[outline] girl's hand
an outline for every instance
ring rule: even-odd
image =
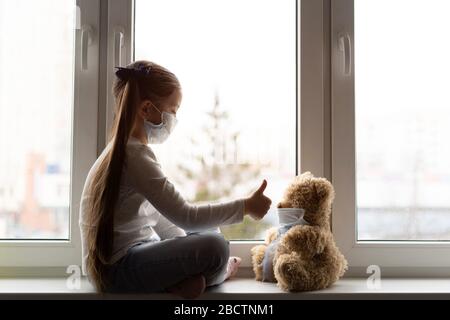
[[[269,209],[272,202],[270,198],[266,197],[263,193],[267,185],[267,181],[264,179],[260,187],[249,197],[245,199],[244,206],[244,214],[250,215],[253,219],[258,220],[262,219],[265,215]]]

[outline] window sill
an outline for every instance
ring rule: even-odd
[[[287,293],[278,288],[275,284],[258,282],[247,275],[230,280],[219,286],[208,289],[200,298],[207,300],[251,299],[264,300],[278,300],[339,299],[450,299],[450,278],[444,278],[391,278],[382,280],[380,289],[369,289],[365,278],[343,278],[330,288],[318,291],[297,293]],[[0,299],[121,299],[174,299],[174,296],[166,294],[109,294],[101,295],[97,294],[91,284],[83,277],[80,289],[69,289],[66,285],[66,278],[27,278],[0,278]]]

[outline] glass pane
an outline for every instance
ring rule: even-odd
[[[450,97],[448,93],[450,66],[450,43],[447,39],[450,32],[450,22],[448,15],[450,4],[449,0],[355,0],[355,61],[357,180],[358,240],[450,240],[450,145],[448,141],[450,134]]]
[[[295,1],[261,0],[236,1],[212,0],[137,0],[136,5],[135,28],[135,58],[154,61],[175,73],[180,80],[183,90],[183,100],[177,116],[180,121],[172,136],[165,144],[152,146],[165,172],[187,199],[195,203],[221,201],[246,196],[259,186],[263,178],[267,178],[268,184],[265,194],[271,198],[275,207],[289,181],[295,176],[296,146],[296,112]],[[242,224],[220,228],[228,239],[261,239],[267,227],[279,223],[273,210],[259,223],[247,218]]]
[[[73,93],[74,27],[75,2],[71,0],[0,0],[0,204],[0,239],[67,239],[69,234],[69,206],[72,109]]]

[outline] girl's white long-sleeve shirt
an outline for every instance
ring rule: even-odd
[[[144,240],[162,240],[185,235],[185,231],[198,231],[241,222],[244,214],[244,198],[220,203],[200,205],[194,205],[187,202],[163,173],[160,165],[150,146],[141,143],[138,139],[131,137],[127,143],[126,160],[122,173],[119,195],[114,211],[114,231],[113,252],[109,263],[114,263],[124,256],[129,248],[137,242]],[[89,224],[87,217],[87,202],[90,198],[88,191],[88,186],[98,166],[104,157],[111,144],[108,145],[90,169],[83,190],[80,205],[79,223],[82,243],[82,264],[83,274],[86,274],[87,243],[85,238],[87,229],[95,226]]]

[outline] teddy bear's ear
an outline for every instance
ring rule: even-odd
[[[310,178],[314,177],[312,173],[309,171],[307,171],[303,173],[298,177],[305,178]]]
[[[330,182],[325,179],[317,179],[314,184],[314,186],[316,193],[317,197],[321,200],[327,199],[330,195],[333,195],[333,188]]]

